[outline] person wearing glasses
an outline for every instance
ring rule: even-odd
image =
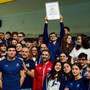
[[[18,33],[18,41],[19,43],[20,41],[25,48],[25,40],[24,42],[25,34],[23,32],[19,32],[21,33]]]
[[[48,17],[45,17],[45,22],[44,31],[43,36],[44,34],[44,41],[48,46],[49,51],[50,49],[51,56],[53,56],[53,58],[52,62],[54,62],[56,57],[56,54],[61,42],[62,37],[65,35],[63,22],[63,18],[64,17],[60,16],[60,20],[59,20],[61,28],[60,34],[60,38],[58,40],[57,34],[55,32],[51,32],[49,35],[49,38],[48,35],[48,30],[47,32],[48,28]]]
[[[88,61],[87,58],[87,54],[83,53],[80,53],[78,57],[78,60],[82,67],[82,71],[81,75],[86,78],[86,70],[88,65],[87,62]]]

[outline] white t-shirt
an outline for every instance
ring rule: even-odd
[[[49,80],[48,85],[48,86],[47,90],[59,90],[60,84],[60,82],[55,79],[56,80]]]
[[[33,61],[35,62],[36,61],[36,57],[33,57]]]
[[[0,62],[2,59],[3,58],[0,58]]]
[[[37,66],[37,64],[36,57],[33,57],[33,61],[35,62],[35,66]]]
[[[88,55],[87,59],[90,61],[90,48],[88,49],[81,48],[78,50],[76,50],[75,46],[70,54],[70,56],[74,58],[75,59],[79,57],[77,56],[81,53],[84,53]]]

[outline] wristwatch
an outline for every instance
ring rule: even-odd
[[[28,71],[28,69],[26,69],[25,72],[26,74]]]

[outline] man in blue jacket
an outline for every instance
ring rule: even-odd
[[[56,53],[58,49],[58,47],[59,47],[63,36],[65,35],[63,21],[63,17],[61,16],[59,21],[60,21],[61,30],[60,34],[60,38],[58,40],[57,34],[54,32],[50,33],[48,38],[48,30],[47,32],[48,26],[48,18],[46,16],[45,20],[44,33],[44,42],[48,45],[48,49],[49,49],[51,54],[53,57],[52,63],[53,62],[54,62],[56,57]],[[50,41],[49,42],[49,40],[50,40]]]

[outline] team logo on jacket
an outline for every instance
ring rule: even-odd
[[[50,66],[49,68],[46,69],[51,70]]]
[[[26,67],[30,67],[30,66],[29,62],[27,65],[26,63]]]
[[[86,76],[86,73],[83,75]]]
[[[5,65],[5,67],[8,67],[8,65]]]
[[[41,69],[41,67],[38,68]]]
[[[81,84],[77,84],[77,87],[81,86],[79,85]]]
[[[73,83],[70,83],[70,85],[73,85]]]
[[[16,66],[19,66],[19,64],[18,62]]]

